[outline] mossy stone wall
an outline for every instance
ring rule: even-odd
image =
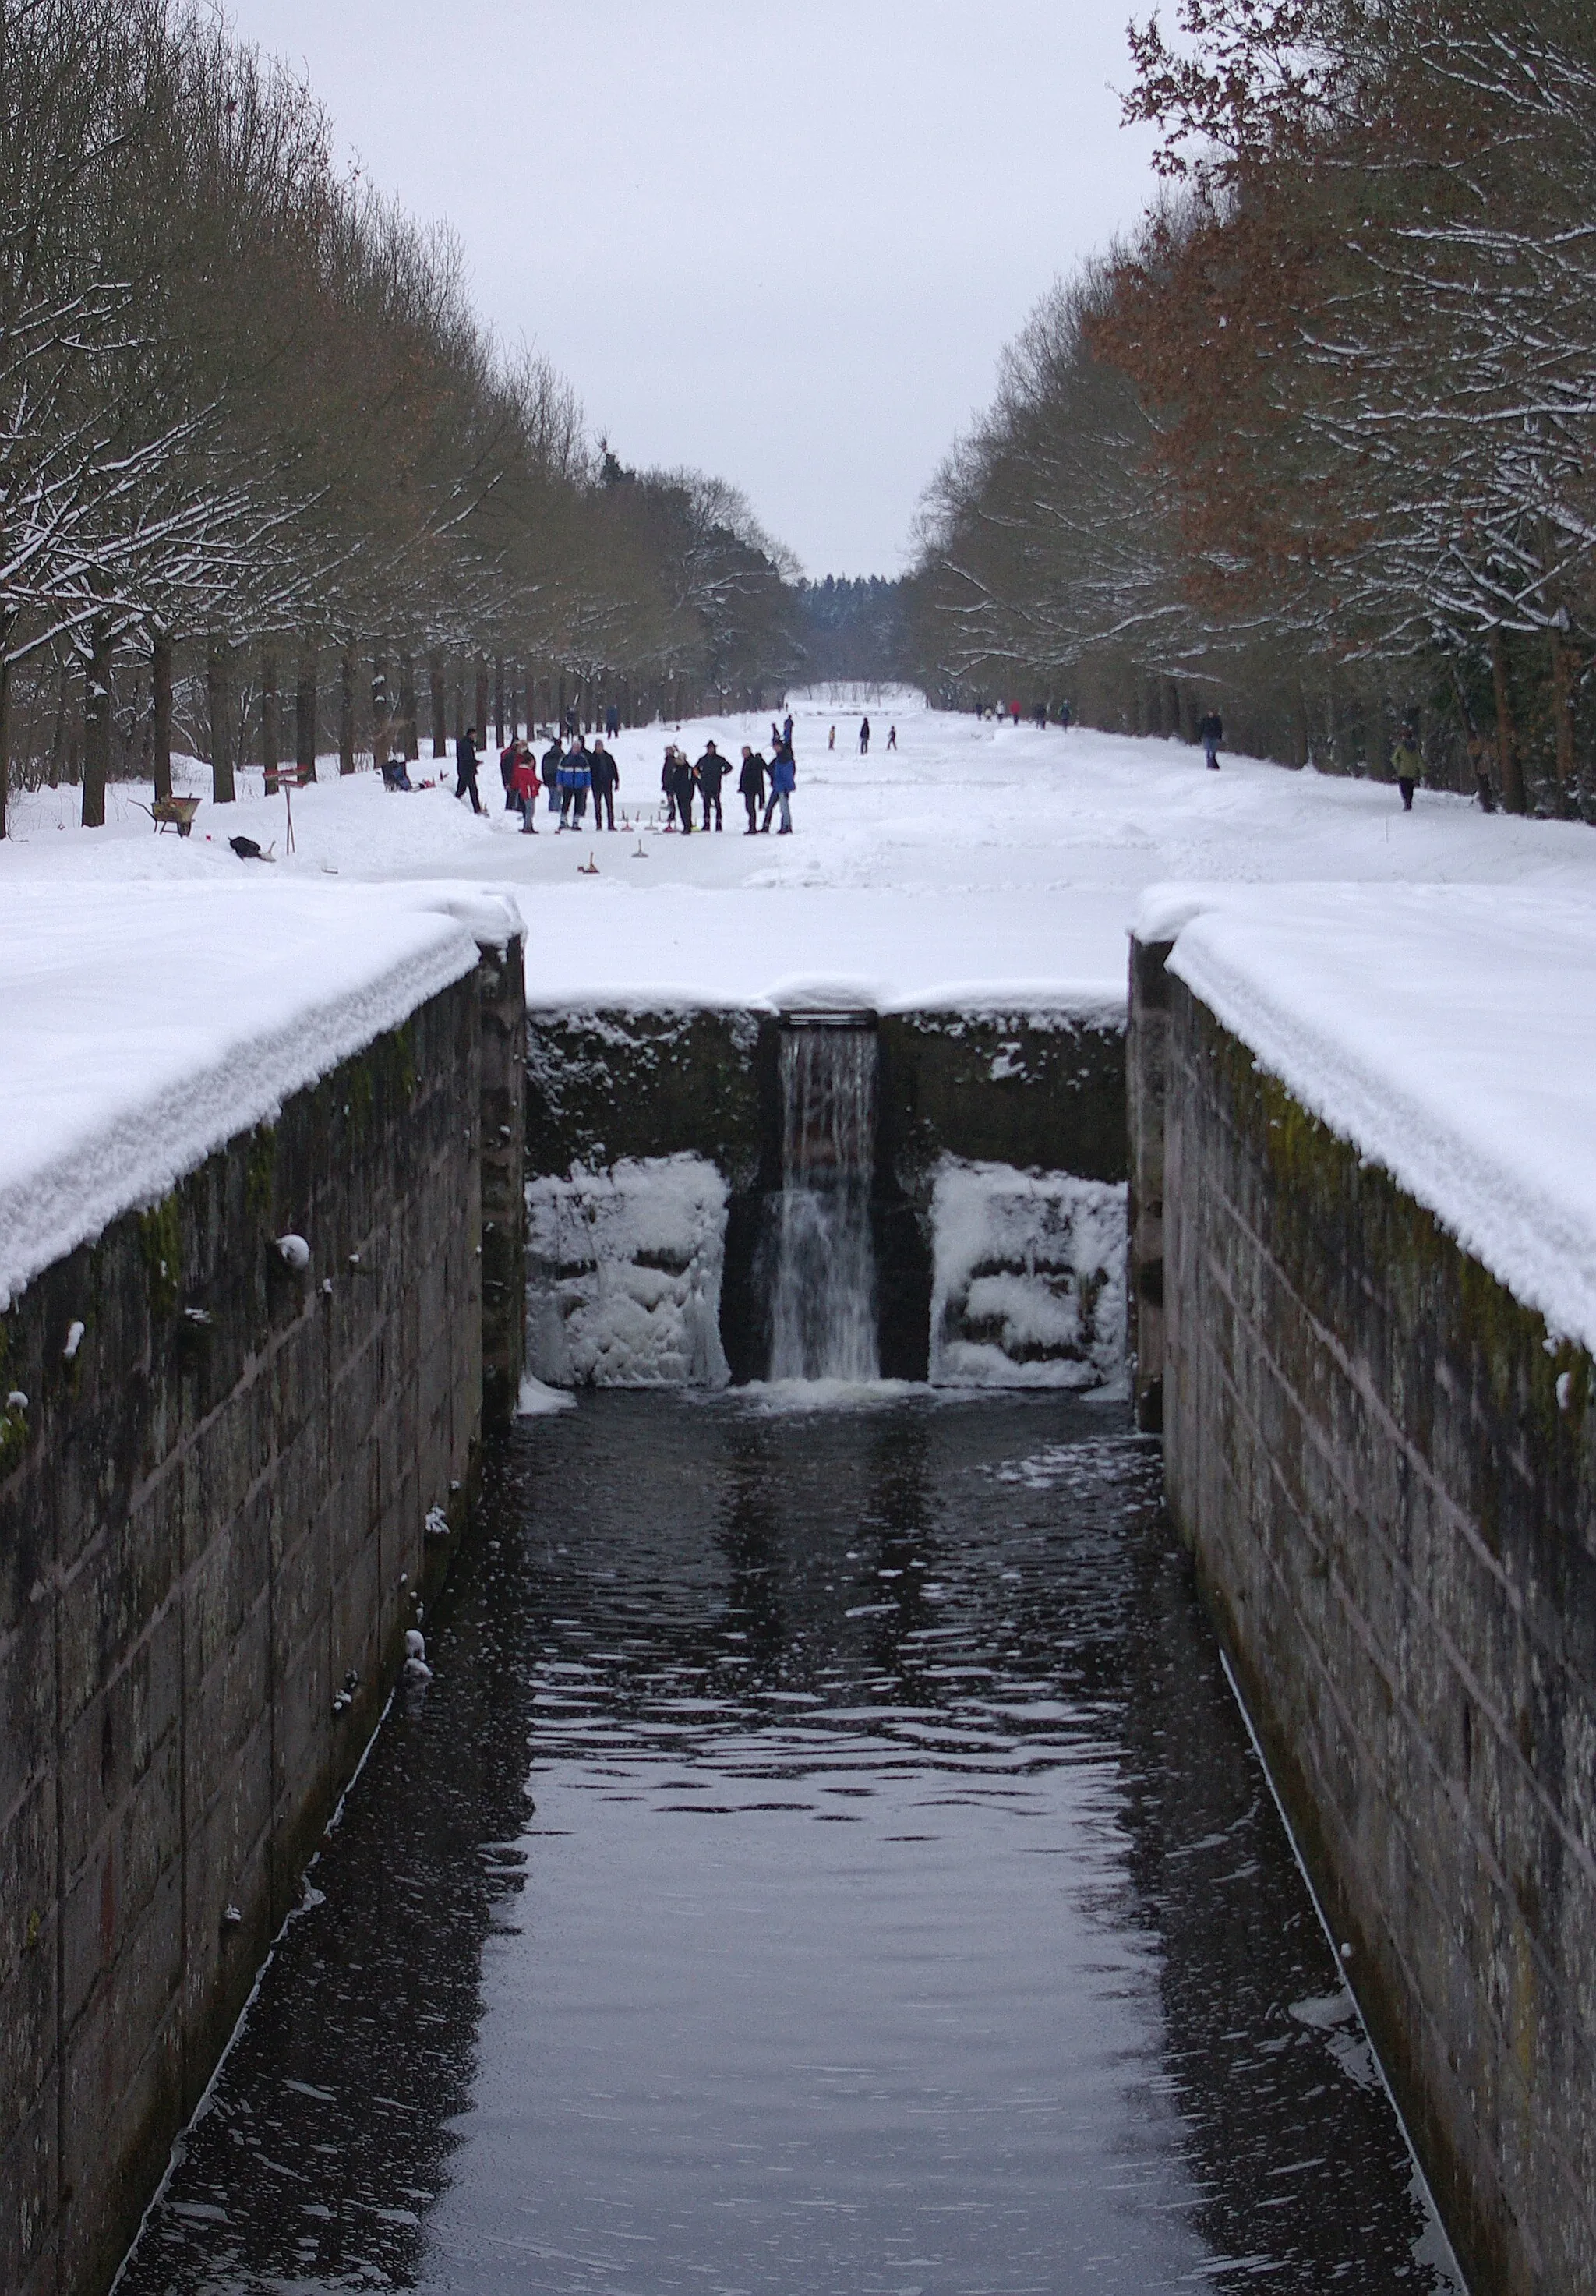
[[[1504,2292],[1596,2289],[1596,1437],[1592,1364],[1459,1247],[1429,1213],[1305,1111],[1177,980],[1169,980],[1163,1160],[1163,1411],[1168,1497],[1234,1665],[1388,2075],[1472,2284]]]
[[[0,1443],[0,2287],[18,2296],[92,2296],[110,2282],[182,2122],[199,2099],[328,1815],[377,1718],[428,1572],[448,1545],[423,1535],[430,1507],[462,1524],[481,1417],[479,988],[469,976],[286,1107],[276,1125],[238,1136],[149,1211],[127,1217],[40,1276],[0,1319],[0,1401],[8,1397]],[[274,1246],[290,1231],[309,1242],[310,1268],[296,1274]]]

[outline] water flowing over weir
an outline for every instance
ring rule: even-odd
[[[783,1028],[779,1055],[782,1111],[782,1190],[776,1207],[772,1255],[770,1377],[773,1380],[872,1382],[880,1377],[876,1261],[871,1219],[877,1114],[877,1039],[872,1017],[849,1014],[790,1020]]]

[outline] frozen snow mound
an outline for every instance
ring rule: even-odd
[[[1040,1387],[1121,1392],[1125,1383],[1126,1188],[1059,1172],[1027,1173],[1006,1165],[944,1157],[935,1174],[932,1205],[933,1257],[929,1375],[933,1386]]]
[[[708,1159],[684,1152],[659,1159],[620,1160],[610,1169],[591,1172],[577,1164],[567,1177],[540,1177],[528,1182],[528,1364],[536,1380],[550,1387],[725,1387],[731,1375],[719,1338],[719,1311],[729,1191],[725,1180]]]
[[[1507,887],[1342,885],[1240,889],[1153,888],[1137,922],[1143,938],[1175,939],[1169,968],[1303,1107],[1389,1176],[1557,1336],[1596,1349],[1596,926],[1588,899]]]
[[[0,1310],[45,1268],[102,1233],[118,1217],[156,1202],[233,1136],[276,1117],[289,1096],[317,1081],[477,965],[479,934],[502,941],[521,929],[515,906],[472,887],[331,885],[262,872],[259,878],[172,883],[14,880],[0,905],[0,1071],[5,1115],[0,1128]]]

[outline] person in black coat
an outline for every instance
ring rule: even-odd
[[[457,786],[454,793],[457,800],[470,795],[474,813],[481,814],[484,810],[480,801],[477,785],[478,758],[474,727],[468,727],[456,742]]]
[[[692,770],[684,752],[675,744],[667,747],[661,777],[661,786],[667,800],[668,813],[667,827],[674,827],[678,815],[683,833],[692,833]]]
[[[614,830],[613,796],[619,784],[618,765],[600,739],[592,754],[590,771],[595,827]]]
[[[1224,738],[1223,720],[1216,709],[1207,714],[1199,723],[1198,732],[1205,750],[1207,767],[1211,770],[1218,770],[1218,751]]]
[[[747,835],[758,834],[758,814],[765,800],[766,771],[764,757],[744,744],[738,787],[744,801],[748,822]]]
[[[718,754],[713,739],[707,742],[704,752],[692,769],[700,791],[702,807],[702,828],[707,832],[710,826],[710,814],[713,808],[715,830],[719,832],[723,826],[721,789],[729,762]]]

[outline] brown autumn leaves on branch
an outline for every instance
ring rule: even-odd
[[[966,683],[1027,676],[1040,687],[1082,688],[1104,718],[1147,726],[1218,695],[1268,754],[1376,769],[1402,716],[1422,710],[1432,751],[1467,789],[1486,770],[1508,807],[1589,805],[1581,767],[1595,745],[1587,684],[1596,623],[1596,15],[1562,0],[1526,13],[1494,0],[1428,0],[1395,7],[1357,0],[1186,0],[1176,36],[1134,26],[1127,117],[1155,125],[1169,192],[1134,236],[1050,297],[1011,354],[995,406],[945,469],[927,504],[923,572],[944,673]]]

